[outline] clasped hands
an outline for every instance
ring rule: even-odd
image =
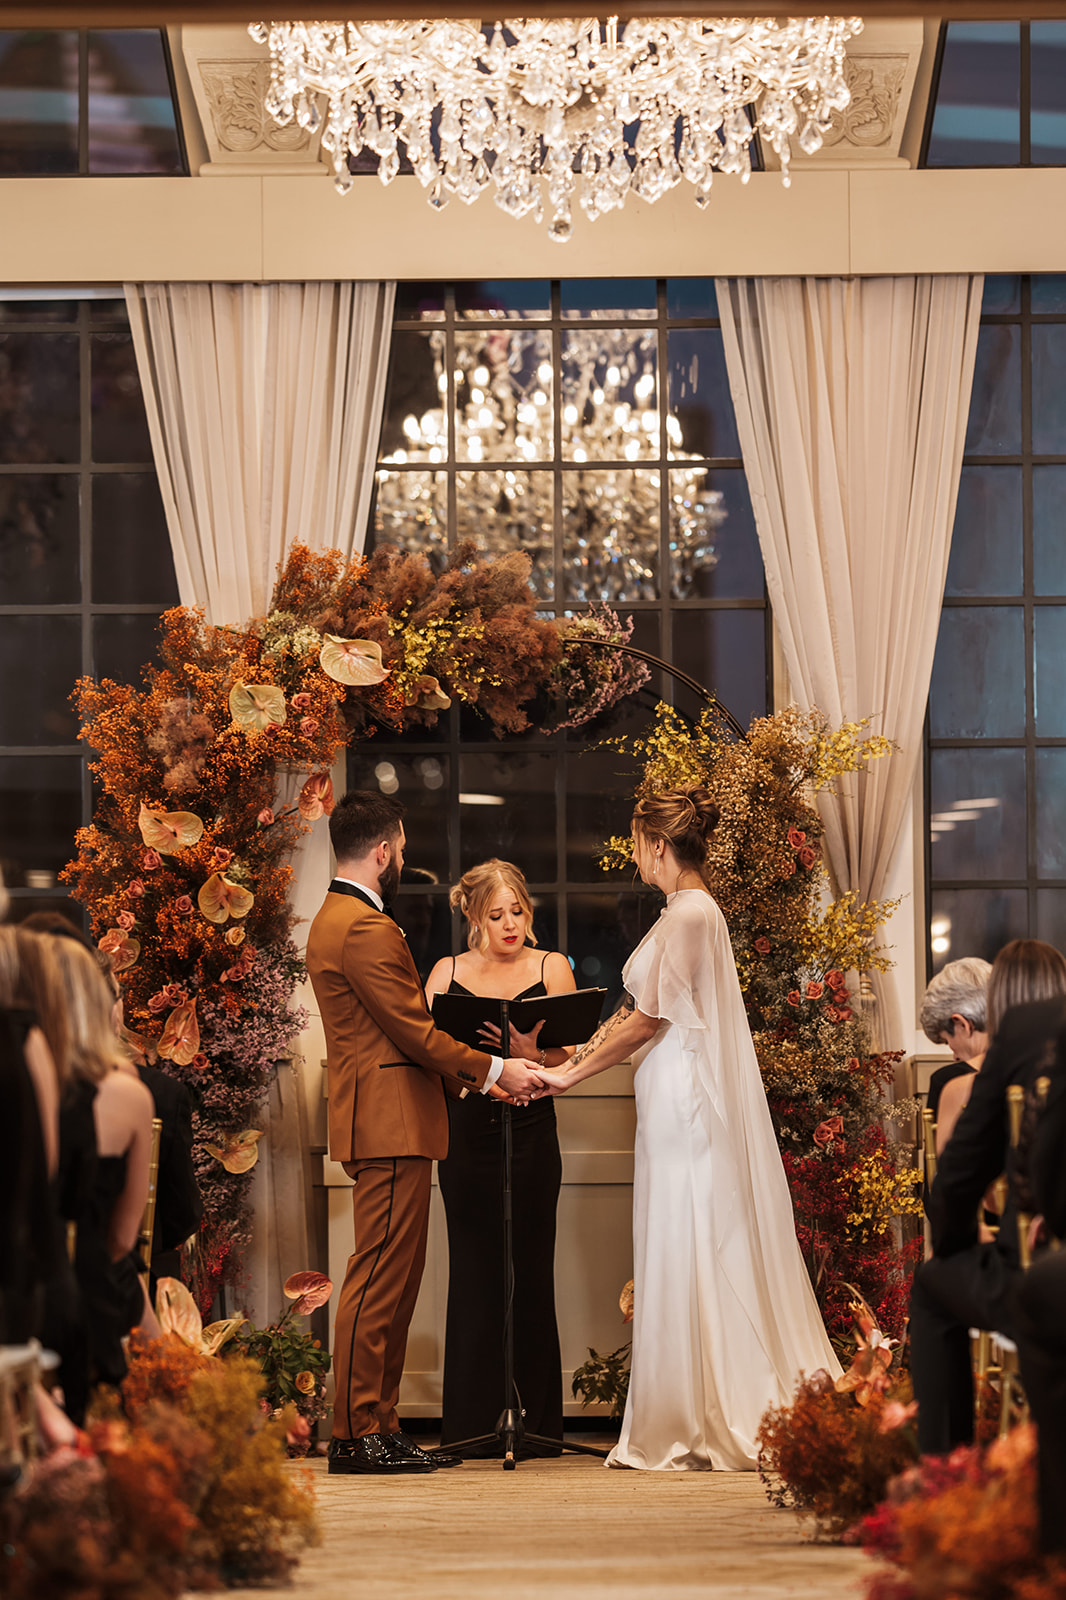
[[[529,1034],[522,1034],[513,1028],[509,1029],[509,1045],[514,1054],[505,1060],[503,1070],[497,1083],[488,1090],[491,1097],[515,1105],[526,1105],[539,1098],[563,1093],[570,1085],[564,1073],[540,1066],[538,1060],[540,1053],[537,1038],[543,1023],[539,1020]],[[501,1044],[501,1035],[498,1026],[486,1023],[479,1031],[487,1049],[498,1051]]]

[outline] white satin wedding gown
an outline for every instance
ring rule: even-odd
[[[673,893],[658,921],[627,962],[623,981],[642,1013],[663,1019],[663,1026],[637,1056],[634,1203],[634,1311],[631,1380],[620,1436],[607,1465],[647,1469],[746,1470],[755,1466],[757,1429],[766,1407],[791,1401],[799,1374],[821,1368],[839,1374],[795,1235],[792,1203],[760,1076],[725,921],[714,900],[700,889]]]

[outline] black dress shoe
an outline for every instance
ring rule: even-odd
[[[331,1438],[328,1449],[328,1475],[352,1474],[389,1476],[404,1473],[430,1473],[435,1470],[431,1461],[420,1451],[415,1455],[406,1454],[392,1446],[392,1435],[372,1434],[353,1439]]]
[[[413,1459],[419,1458],[428,1462],[435,1469],[443,1469],[463,1464],[462,1458],[456,1455],[448,1454],[436,1449],[427,1452],[423,1450],[401,1429],[386,1436],[393,1448],[406,1457]]]

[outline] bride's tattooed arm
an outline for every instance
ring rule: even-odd
[[[571,1058],[565,1069],[567,1073],[579,1065],[617,1031],[620,1026],[632,1015],[635,1009],[635,1002],[628,993],[624,993],[623,998],[618,1008],[600,1027],[590,1040],[580,1047]]]

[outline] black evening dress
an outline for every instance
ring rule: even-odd
[[[512,1110],[512,1178],[515,1372],[517,1399],[505,1394],[503,1347],[504,1273],[502,1203],[502,1104],[490,1097],[475,1093],[449,1103],[450,1137],[448,1158],[437,1167],[446,1212],[449,1249],[449,1270],[441,1436],[443,1444],[493,1434],[502,1411],[511,1404],[522,1406],[526,1431],[561,1440],[563,1423],[561,1362],[554,1293],[556,1210],[562,1178],[554,1101],[549,1097]],[[547,994],[543,979],[514,998],[534,998]],[[471,993],[453,978],[448,993]]]

